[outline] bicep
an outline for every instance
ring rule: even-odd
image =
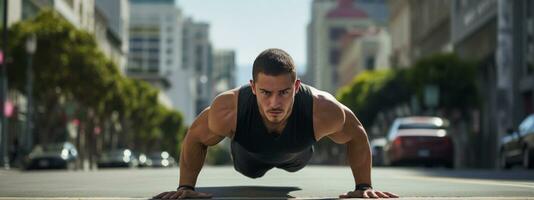
[[[186,140],[190,140],[195,141],[207,146],[212,146],[218,143],[225,137],[217,134],[209,128],[209,115],[210,109],[209,107],[202,111],[190,127],[186,136]]]
[[[365,130],[363,126],[351,110],[345,107],[344,106],[345,120],[343,126],[341,130],[330,135],[328,135],[329,138],[335,142],[339,144],[344,144],[352,140],[356,140],[358,141],[362,139],[362,137],[366,137],[366,135]]]

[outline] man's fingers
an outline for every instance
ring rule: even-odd
[[[379,197],[376,193],[375,195],[375,191],[371,190],[369,190],[364,193],[367,193],[370,198],[379,198]]]
[[[362,197],[365,198],[370,198],[367,192],[363,192]]]
[[[183,199],[191,196],[188,195],[189,191],[184,191],[179,195],[178,199]]]
[[[198,192],[198,196],[196,197],[203,198],[211,198],[212,196],[212,194],[206,193],[204,193]]]
[[[153,197],[154,199],[158,199],[162,197],[168,193],[169,192],[163,192]]]
[[[171,196],[175,194],[175,192],[167,192],[167,194],[166,194],[162,197],[160,198],[163,199],[170,199]]]
[[[177,191],[173,193],[174,194],[170,196],[169,199],[176,199],[181,195],[182,191]]]
[[[389,196],[388,195],[384,193],[379,191],[375,191],[375,193],[378,197],[383,198],[389,198]]]
[[[391,198],[398,198],[399,196],[393,193],[387,192],[383,192],[386,194]]]

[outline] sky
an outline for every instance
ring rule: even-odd
[[[234,49],[236,52],[236,60],[238,67],[238,74],[248,74],[254,60],[259,53],[268,48],[279,48],[288,52],[293,58],[297,66],[297,71],[302,71],[306,62],[306,27],[310,20],[310,14],[311,0],[177,0],[177,4],[185,16],[192,17],[195,22],[205,22],[210,24],[210,39],[215,49]],[[239,84],[244,81],[240,80],[244,77],[238,77]]]

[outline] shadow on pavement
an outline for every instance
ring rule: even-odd
[[[301,190],[301,188],[295,187],[283,187],[261,186],[225,186],[223,187],[198,187],[197,191],[209,193],[213,194],[213,198],[216,199],[222,198],[223,199],[244,199],[249,198],[257,200],[258,199],[279,199],[296,198],[288,194],[293,191]]]

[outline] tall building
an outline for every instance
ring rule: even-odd
[[[413,0],[387,0],[390,15],[389,20],[388,26],[391,37],[391,44],[392,48],[390,61],[393,68],[409,67],[412,63],[412,52],[411,54],[412,48],[412,9]]]
[[[333,0],[314,0],[312,3],[312,18],[308,28],[308,66],[307,73],[305,77],[311,84],[320,89],[325,90],[334,94],[340,85],[337,71],[340,63],[341,51],[342,43],[341,38],[350,31],[364,31],[371,27],[381,25],[387,17],[387,11],[384,1],[364,1],[342,0],[335,1]],[[371,11],[381,13],[379,14],[368,15]],[[365,8],[372,10],[367,11],[359,5],[366,5]]]
[[[479,95],[483,100],[480,112],[480,133],[477,137],[478,145],[475,149],[478,159],[477,163],[479,167],[496,167],[499,153],[498,139],[505,134],[507,128],[516,127],[525,116],[534,112],[533,108],[534,102],[532,97],[534,92],[534,38],[534,3],[529,0],[508,1],[504,0],[487,0],[477,1],[453,0],[452,4],[451,27],[451,35],[454,51],[462,58],[479,61],[478,67],[480,91]]]
[[[194,115],[198,114],[203,110],[209,106],[213,97],[213,82],[212,78],[213,68],[212,48],[209,36],[209,24],[205,23],[194,22],[190,17],[184,21],[183,38],[183,48],[184,54],[183,61],[183,67],[188,71],[192,72],[191,76],[187,77],[192,86],[192,97],[194,97],[194,107]]]
[[[106,38],[109,38],[108,41],[114,42],[117,44],[103,48],[106,55],[110,55],[109,57],[116,63],[119,68],[121,72],[125,73],[128,56],[127,56],[129,49],[129,14],[130,14],[129,10],[130,8],[128,0],[96,0],[96,5],[95,9],[102,13],[106,20],[107,21]]]
[[[127,69],[128,76],[147,81],[160,89],[160,101],[166,105],[182,112],[187,124],[191,123],[195,116],[192,109],[195,105],[190,90],[189,78],[193,76],[182,64],[182,41],[183,19],[181,10],[175,6],[175,0],[130,0],[131,6],[129,29],[129,55]]]
[[[220,49],[214,51],[213,56],[213,72],[212,77],[214,84],[214,96],[218,94],[227,90],[232,89],[236,87],[236,66],[235,55],[236,57],[235,51],[231,50],[224,50]]]
[[[21,20],[27,19],[34,16],[39,12],[39,10],[45,7],[50,7],[58,12],[66,19],[77,28],[83,29],[91,33],[94,31],[94,18],[95,0],[43,0],[39,1],[35,0],[8,0],[8,24],[10,25]]]
[[[339,83],[338,87],[341,87],[351,83],[355,76],[364,71],[369,71],[389,68],[390,64],[389,60],[391,47],[390,44],[390,38],[389,34],[385,28],[374,28],[364,31],[353,31],[348,33],[343,37],[342,42],[344,44],[341,49],[341,54],[340,63],[337,71],[339,79],[338,83]]]
[[[430,1],[420,0],[411,0],[414,2],[411,6],[411,25],[412,45],[412,60],[416,60],[420,58],[430,56],[430,55],[442,52],[451,52],[453,49],[450,35],[451,31],[450,15],[451,11],[452,1],[448,0],[434,0]]]

